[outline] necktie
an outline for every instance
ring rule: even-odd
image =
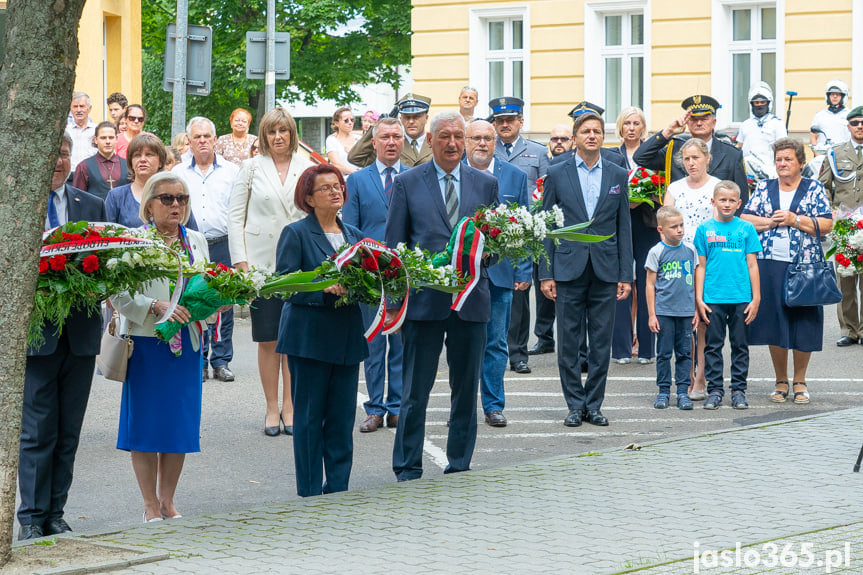
[[[415,139],[411,141],[411,146],[412,150],[415,155],[418,154],[418,149],[417,142]]]
[[[863,159],[863,145],[859,145],[857,146],[856,147],[857,159],[858,163],[862,161]]]
[[[392,190],[393,180],[392,175],[395,169],[391,167],[387,167],[385,170],[385,176],[384,189],[386,197],[389,198]]]
[[[508,158],[510,156],[513,145],[512,143],[505,143],[504,145],[506,152]]]
[[[53,228],[60,226],[57,210],[54,201],[56,197],[56,192],[53,190],[51,190],[49,195],[48,214],[48,219],[50,227]]]
[[[450,174],[446,174],[445,177],[446,184],[445,188],[446,208],[448,218],[452,227],[455,227],[458,221],[459,202],[453,181],[454,177]]]

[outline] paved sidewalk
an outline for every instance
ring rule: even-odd
[[[171,559],[115,571],[122,573],[275,573],[312,575],[386,573],[507,574],[536,573],[604,574],[637,571],[648,575],[690,573],[863,573],[863,474],[851,471],[863,438],[863,408],[807,418],[648,444],[639,449],[559,457],[528,464],[331,495],[241,512],[171,521],[86,538],[169,552]],[[770,567],[771,555],[774,541],[777,566]],[[808,560],[807,550],[812,552],[812,566],[800,569]],[[736,543],[742,544],[739,561],[734,558]],[[718,552],[728,550],[725,567]]]

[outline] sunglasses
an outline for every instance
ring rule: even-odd
[[[139,122],[143,122],[145,117],[141,116],[127,116],[126,119],[128,121]]]
[[[848,123],[849,125],[853,127],[857,127],[863,125],[863,120],[850,120]]]
[[[571,140],[571,138],[567,137],[553,137],[549,139],[551,140],[550,141],[554,143],[563,143],[567,142]]]
[[[175,201],[181,206],[185,206],[189,203],[190,196],[185,194],[178,195],[166,194],[162,194],[154,197],[162,203],[163,206],[169,207],[173,205]]]

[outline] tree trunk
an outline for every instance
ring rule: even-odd
[[[79,22],[85,0],[8,0],[5,53],[0,72],[0,228],[7,239],[0,243],[0,284],[4,288],[0,300],[0,446],[0,568],[10,560],[13,531],[28,324],[38,273],[38,256],[47,208],[48,193],[61,138],[69,111],[78,54],[77,36]]]

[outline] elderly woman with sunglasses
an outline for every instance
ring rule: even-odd
[[[133,295],[124,292],[110,299],[123,318],[123,331],[131,336],[134,346],[123,385],[117,448],[131,452],[132,465],[144,502],[143,521],[150,522],[180,517],[173,499],[187,453],[199,452],[202,393],[202,372],[201,333],[197,322],[188,323],[170,344],[156,338],[155,323],[170,309],[171,285],[167,280],[150,282],[144,291]],[[190,213],[188,188],[181,178],[164,171],[148,179],[140,205],[140,217],[170,247],[194,263],[208,260],[208,244],[202,234],[186,228]],[[190,312],[178,304],[168,318],[184,324],[190,320]],[[181,345],[179,356],[171,349]]]
[[[294,415],[293,446],[298,495],[305,497],[347,490],[351,471],[353,446],[352,435],[356,412],[359,365],[368,355],[362,315],[358,304],[336,306],[336,301],[346,290],[337,284],[320,291],[294,294],[283,306],[279,331],[277,351],[286,354],[293,384]],[[363,237],[358,229],[341,221],[338,214],[347,197],[344,177],[333,165],[323,164],[306,169],[295,188],[294,204],[308,216],[289,225],[283,230],[278,244],[276,270],[278,274],[313,270],[339,251],[343,244],[354,244]]]

